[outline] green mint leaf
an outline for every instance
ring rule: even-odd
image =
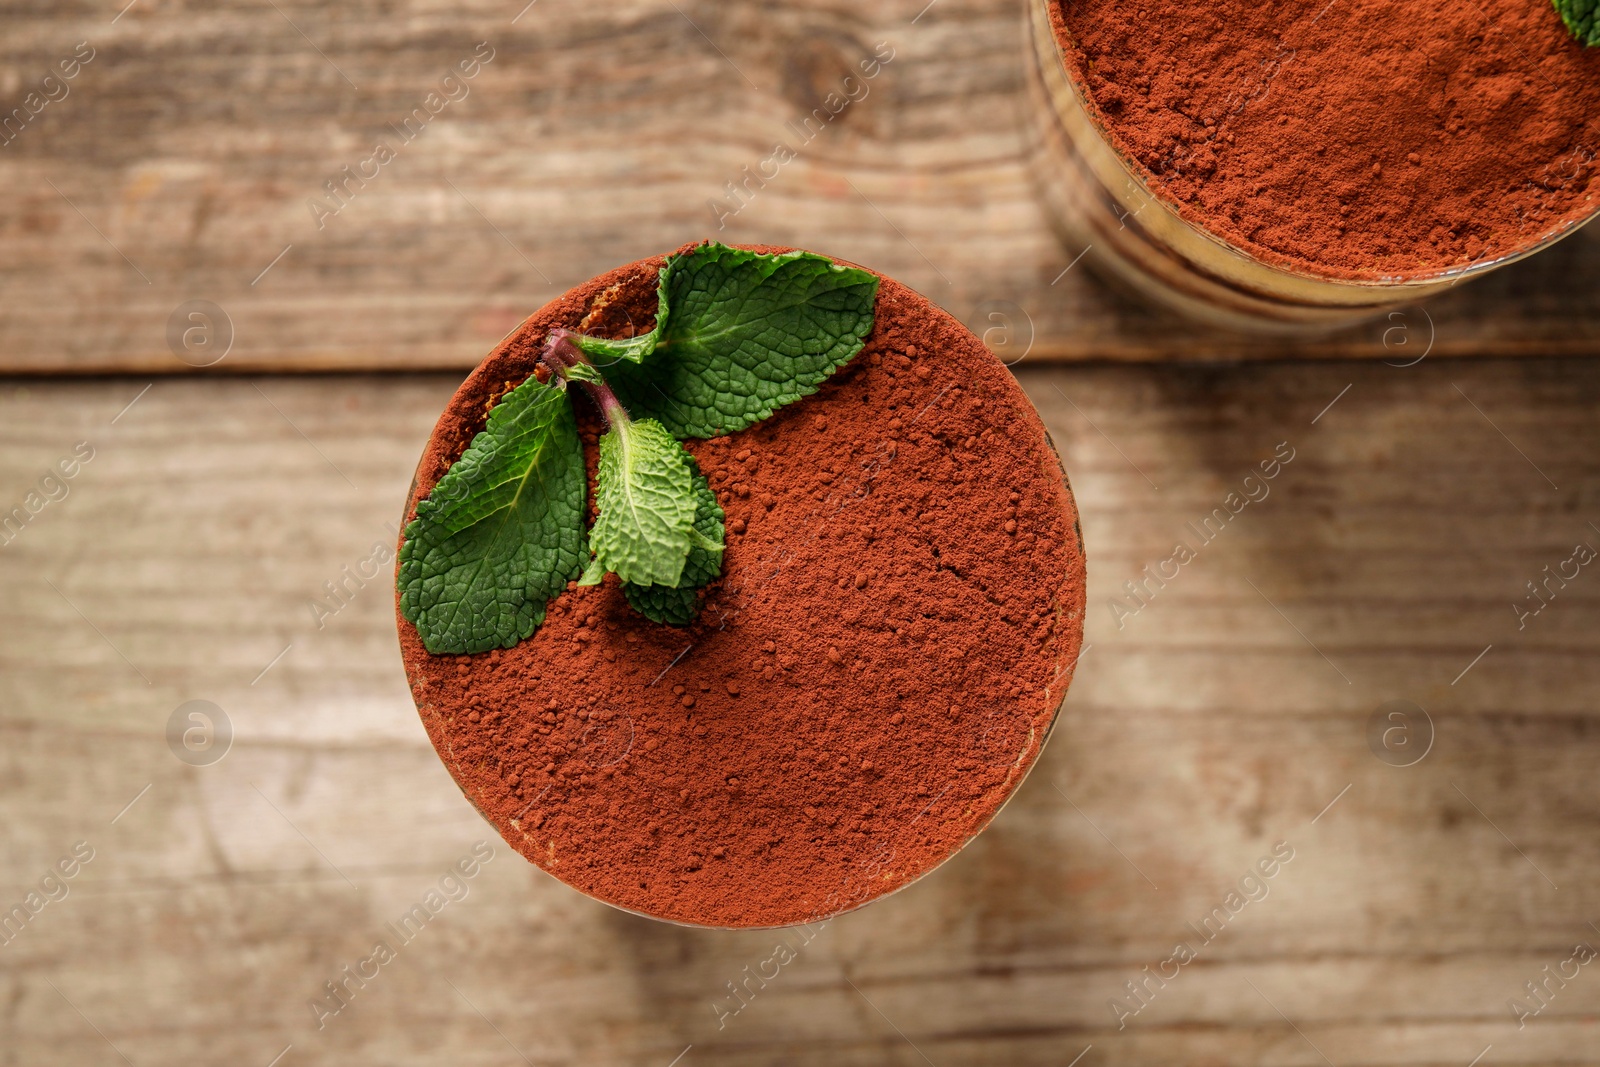
[[[1584,45],[1591,47],[1600,46],[1600,0],[1554,0],[1554,5],[1573,36]]]
[[[589,538],[599,562],[627,582],[676,586],[691,548],[690,532],[696,510],[692,476],[681,446],[660,423],[652,419],[631,420],[622,415],[601,438],[596,496],[599,512]]]
[[[658,305],[658,316],[656,325],[650,332],[631,338],[616,340],[572,334],[570,338],[577,347],[599,366],[608,368],[622,360],[636,364],[641,362],[655,350],[663,323],[659,308],[667,306],[665,303]]]
[[[676,437],[713,437],[743,429],[770,416],[776,410],[816,391],[822,382],[859,352],[872,328],[878,280],[871,272],[841,266],[813,253],[758,254],[711,243],[670,258],[662,268],[656,328],[625,343],[645,350],[640,363],[624,357],[605,367],[605,379],[631,414],[657,419]]]
[[[568,380],[603,384],[604,379],[597,368],[590,364],[582,363],[575,363],[562,368],[561,374]]]
[[[700,611],[699,596],[701,588],[721,575],[725,536],[724,513],[706,479],[699,471],[692,458],[685,454],[694,478],[694,489],[697,508],[691,533],[691,548],[685,562],[681,577],[676,587],[623,583],[623,593],[629,604],[637,611],[658,623],[684,625],[692,621]]]
[[[591,557],[578,580],[578,586],[583,587],[595,586],[601,583],[606,572],[605,568],[597,558]]]
[[[399,583],[401,613],[416,626],[429,653],[473,653],[516,644],[544,621],[546,605],[581,570],[586,479],[583,456],[570,403],[564,391],[531,378],[506,394],[490,411],[485,427],[416,509],[416,518],[407,526],[400,554]]]
[[[691,554],[696,548],[711,553],[721,553],[725,546],[721,541],[713,539],[711,534],[702,532],[699,526],[700,511],[697,504],[696,525],[690,530]],[[716,503],[713,495],[712,502]]]

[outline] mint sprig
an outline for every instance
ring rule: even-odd
[[[683,625],[698,615],[700,591],[722,573],[725,516],[709,483],[679,440],[717,436],[746,428],[805,396],[859,352],[873,326],[877,276],[807,252],[760,254],[709,243],[669,258],[659,272],[656,323],[650,332],[623,340],[585,336],[561,327],[551,331],[540,355],[551,383],[530,378],[503,396],[467,449],[416,509],[400,554],[400,607],[431,653],[471,653],[515,645],[543,623],[547,605],[572,579],[589,586],[616,572],[629,605],[656,622]],[[585,463],[568,395],[573,382],[589,393],[606,418],[596,490],[597,519],[587,534],[584,528]]]
[[[1569,30],[1576,39],[1583,44],[1590,47],[1600,46],[1600,0],[1553,0],[1554,5]]]

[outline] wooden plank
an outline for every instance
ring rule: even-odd
[[[759,6],[660,3],[503,2],[318,5],[305,2],[208,8],[142,0],[119,17],[87,2],[34,8],[12,19],[0,48],[0,104],[12,108],[81,40],[97,51],[60,99],[0,149],[0,178],[12,193],[0,207],[0,369],[13,373],[183,373],[204,355],[175,356],[168,321],[188,301],[212,301],[231,323],[232,348],[212,373],[271,370],[467,369],[530,311],[566,288],[615,265],[701,238],[801,244],[876,267],[922,290],[1014,360],[1262,359],[1288,355],[1406,360],[1431,347],[1435,356],[1600,354],[1600,234],[1594,228],[1539,257],[1419,310],[1297,346],[1202,334],[1100,287],[1053,236],[1037,204],[1024,150],[1021,20],[1016,0],[940,0],[896,0],[865,11],[828,0],[791,0]],[[495,58],[412,141],[394,132],[450,69],[487,40]],[[794,131],[882,41],[893,54],[861,99],[810,135]],[[309,205],[342,170],[368,160],[381,139],[396,153],[333,217],[315,218]],[[733,214],[710,207],[781,143],[798,153]]]
[[[1447,366],[1078,367],[1021,371],[1074,477],[1090,558],[1088,649],[1054,739],[1013,802],[962,855],[901,894],[810,933],[691,931],[625,915],[572,893],[501,846],[477,879],[320,1029],[310,1003],[479,840],[495,841],[428,748],[401,676],[386,585],[365,586],[320,629],[307,604],[387,535],[424,437],[457,380],[446,376],[11,381],[0,385],[0,506],[22,500],[46,467],[88,440],[95,456],[0,555],[0,904],[18,901],[77,840],[91,842],[96,858],[0,952],[0,1032],[14,1061],[266,1063],[292,1045],[282,1064],[671,1064],[746,1064],[1069,1064],[1155,1063],[1449,1065],[1493,1063],[1595,1063],[1600,982],[1586,966],[1521,1030],[1507,1003],[1583,942],[1600,945],[1594,788],[1600,587],[1586,569],[1521,631],[1509,606],[1532,577],[1595,533],[1600,372],[1585,362],[1506,361]],[[1271,487],[1123,626],[1107,604],[1282,440],[1297,450]],[[1280,840],[1296,850],[1291,861],[1120,1029],[1108,1003],[1164,960]],[[1414,700],[1432,715],[1435,745],[1416,767],[1388,767],[1367,749],[1368,717],[1393,698]],[[226,758],[205,768],[175,760],[164,736],[170,713],[191,698],[219,703],[238,733]],[[727,986],[770,957],[780,937],[800,952],[736,1014]]]

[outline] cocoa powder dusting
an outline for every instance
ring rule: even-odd
[[[735,436],[688,443],[727,513],[725,575],[709,588],[700,618],[687,628],[657,625],[631,611],[611,575],[601,587],[568,589],[533,636],[512,648],[474,656],[430,656],[411,625],[400,619],[402,654],[426,731],[464,792],[522,855],[569,884],[617,906],[690,924],[780,926],[836,914],[903,886],[948,857],[993,816],[1038,755],[1079,655],[1085,587],[1075,506],[1040,422],[1011,376],[967,329],[902,285],[882,280],[875,328],[864,350],[816,393]],[[577,326],[596,296],[617,287],[589,325],[596,332],[629,333],[652,325],[657,258],[612,271],[542,309],[475,371],[448,406],[422,459],[407,516],[482,425],[487,398],[533,373],[538,344],[553,325]],[[575,404],[592,471],[599,419],[582,396]]]
[[[1360,279],[1433,273],[1516,251],[1579,222],[1597,208],[1596,163],[1600,153],[1600,49],[1585,49],[1570,37],[1548,0],[1446,0],[1426,5],[1376,0],[1325,0],[1295,5],[1229,0],[1168,4],[1059,0],[1052,15],[1112,143],[1147,172],[1153,188],[1192,221],[1274,264],[1326,276]]]

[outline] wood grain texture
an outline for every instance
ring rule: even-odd
[[[443,376],[5,382],[0,388],[0,508],[24,500],[45,467],[88,440],[95,457],[0,553],[0,905],[16,903],[77,840],[91,842],[96,858],[0,952],[0,1064],[258,1064],[378,1065],[656,1065],[749,1065],[1050,1065],[1146,1065],[1427,1065],[1504,1064],[1599,1063],[1600,977],[1585,967],[1520,1031],[1507,1002],[1585,943],[1600,945],[1596,867],[1600,580],[1588,567],[1521,630],[1511,604],[1580,542],[1600,546],[1600,369],[1581,361],[1437,363],[1406,368],[1330,364],[1032,369],[1020,375],[1059,445],[1079,499],[1090,562],[1088,647],[1054,739],[1014,800],[970,847],[921,883],[812,933],[702,932],[633,918],[581,897],[517,858],[470,809],[426,743],[400,672],[388,583],[372,582],[320,628],[309,603],[390,533],[421,445],[456,380]],[[308,1005],[481,839],[497,843],[495,859],[320,1030]],[[1172,951],[1279,841],[1295,858],[1120,1031],[1107,1003]],[[190,698],[216,701],[236,727],[234,747],[213,767],[184,766],[163,737],[172,710]],[[1397,697],[1425,706],[1437,730],[1431,752],[1408,769],[1379,763],[1365,739],[1373,710]],[[1190,531],[1285,442],[1294,457],[1208,545]],[[1182,539],[1197,555],[1135,615],[1109,604]],[[735,1016],[727,987],[770,958],[778,936],[801,949]]]
[[[469,368],[526,314],[568,287],[618,264],[702,238],[801,245],[866,264],[913,285],[983,334],[1011,360],[1251,359],[1299,355],[1401,359],[1431,338],[1435,356],[1600,354],[1600,233],[1586,232],[1538,258],[1443,299],[1397,323],[1385,320],[1297,347],[1200,333],[1101,287],[1045,224],[1025,161],[1022,20],[1017,0],[895,0],[865,8],[832,0],[787,0],[763,5],[635,0],[599,5],[566,0],[317,4],[138,0],[119,17],[117,1],[9,2],[0,54],[0,116],[21,105],[53,65],[87,40],[97,57],[0,152],[0,286],[0,368],[15,373],[186,372],[167,337],[173,311],[193,299],[215,302],[231,321],[232,349],[216,371]],[[495,58],[409,143],[393,132],[482,41]],[[825,124],[797,129],[882,41],[893,56],[859,99]],[[368,161],[380,140],[396,155],[320,224],[308,206],[342,170]],[[710,207],[782,143],[797,153],[732,216]]]

